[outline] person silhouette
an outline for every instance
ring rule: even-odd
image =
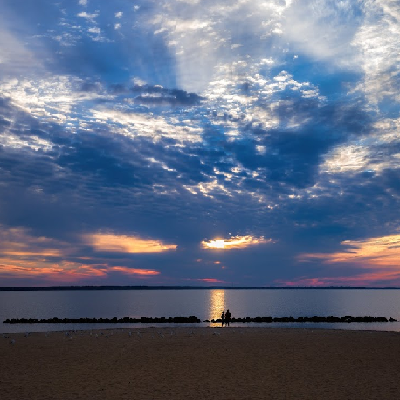
[[[225,325],[228,326],[229,326],[231,318],[231,314],[228,308],[225,314]]]
[[[221,316],[221,320],[222,326],[223,328],[225,321],[225,312],[223,311]]]

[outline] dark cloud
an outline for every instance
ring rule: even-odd
[[[174,89],[172,90],[154,87],[149,87],[147,84],[145,88],[139,87],[141,88],[135,87],[131,89],[135,93],[141,93],[133,99],[136,104],[153,105],[185,106],[198,105],[203,98],[194,93],[187,93],[186,91]],[[155,96],[151,94],[159,94],[159,96]]]

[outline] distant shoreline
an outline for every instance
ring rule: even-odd
[[[217,289],[224,290],[291,290],[301,290],[330,290],[334,289],[347,290],[361,289],[366,290],[396,290],[400,289],[399,287],[348,287],[340,286],[318,287],[304,287],[300,286],[292,287],[262,287],[218,286],[208,287],[210,286],[51,286],[47,287],[0,287],[0,292],[3,291],[61,291],[106,290],[213,290]]]

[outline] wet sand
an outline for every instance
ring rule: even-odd
[[[400,391],[400,333],[391,332],[258,328],[167,328],[161,328],[78,331],[66,337],[65,332],[33,333],[26,337],[22,334],[9,334],[9,338],[0,337],[0,396],[2,400],[17,399],[188,399],[398,399]]]

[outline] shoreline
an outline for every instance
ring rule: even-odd
[[[205,329],[210,330],[233,330],[238,331],[255,330],[257,329],[262,330],[281,331],[285,330],[292,331],[312,331],[316,330],[320,331],[345,332],[366,332],[387,333],[400,334],[400,330],[357,329],[355,326],[354,329],[349,329],[346,323],[346,328],[338,326],[328,327],[321,326],[321,324],[315,324],[315,326],[298,326],[292,327],[287,324],[276,326],[270,324],[266,326],[260,326],[260,324],[256,324],[249,326],[237,325],[226,327],[216,324],[208,326],[198,324],[188,325],[186,326],[170,324],[170,325],[163,324],[147,326],[138,324],[129,327],[123,326],[112,326],[100,327],[98,323],[95,327],[89,328],[73,328],[73,327],[55,330],[43,330],[39,331],[27,329],[21,330],[17,332],[0,332],[0,339],[6,335],[9,336],[15,335],[20,336],[42,334],[53,334],[57,333],[64,334],[67,332],[78,334],[92,333],[104,331],[125,332],[131,332],[151,330],[155,329],[160,330],[168,330],[166,331],[177,330],[179,331],[188,330],[192,331]]]
[[[11,324],[84,324],[88,323],[93,324],[103,323],[110,324],[147,324],[151,323],[162,324],[189,324],[210,323],[221,324],[223,320],[219,318],[208,320],[202,320],[196,316],[192,316],[186,317],[181,316],[173,317],[147,317],[133,318],[135,317],[91,318],[86,317],[80,318],[62,318],[54,317],[49,319],[27,318],[8,318],[2,323]],[[355,317],[347,315],[343,317],[332,316],[294,317],[238,317],[232,317],[230,323],[265,323],[322,323],[376,323],[399,322],[393,318],[370,316],[361,316]]]
[[[383,332],[400,333],[400,322],[383,323],[379,322],[373,323],[279,323],[234,323],[229,327],[221,327],[221,323],[206,323],[203,322],[194,324],[185,324],[163,323],[159,324],[155,323],[151,324],[102,324],[98,323],[92,324],[70,324],[0,324],[0,340],[2,335],[15,335],[28,333],[50,333],[71,331],[84,332],[107,330],[133,331],[149,329],[242,329],[254,329],[277,330],[308,330],[366,332]]]
[[[0,337],[0,392],[3,400],[29,398],[33,400],[45,398],[66,399],[202,399],[211,398],[232,399],[256,399],[260,398],[285,399],[345,399],[396,398],[400,388],[400,333],[380,331],[367,331],[332,329],[237,327],[165,327],[97,329],[72,332],[68,334],[64,331],[36,332],[26,336],[22,333],[13,334],[8,338]]]

